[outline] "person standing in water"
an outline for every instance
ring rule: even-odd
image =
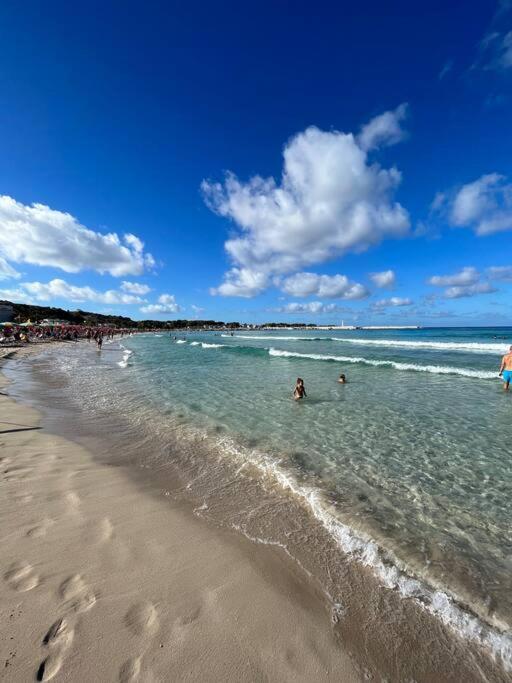
[[[297,378],[297,380],[295,388],[293,394],[293,396],[296,401],[301,399],[307,396],[304,385],[304,382],[302,378]]]
[[[512,346],[510,346],[508,353],[503,356],[502,360],[499,374],[502,378],[504,383],[504,390],[507,391],[509,390],[509,386],[512,379]]]
[[[347,383],[346,382],[346,377],[344,373],[340,374],[338,381],[338,383],[343,384]]]

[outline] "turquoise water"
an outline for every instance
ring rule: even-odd
[[[133,336],[122,340],[122,348],[115,352],[116,342],[100,356],[91,352],[85,368],[89,375],[101,372],[119,395],[137,397],[137,409],[159,412],[171,426],[185,423],[201,432],[224,452],[226,459],[261,461],[266,478],[274,475],[278,485],[291,487],[338,539],[344,550],[354,551],[364,563],[377,566],[384,580],[398,583],[395,566],[411,579],[419,579],[438,591],[443,590],[495,628],[506,631],[512,622],[512,459],[509,438],[512,413],[512,393],[504,394],[498,374],[501,356],[512,342],[512,328],[387,331],[239,332],[232,336],[210,333],[181,335],[177,341],[167,334]],[[302,403],[291,400],[295,379],[303,377],[308,395]],[[347,375],[347,385],[336,383],[340,371]],[[405,593],[417,590],[401,581]],[[74,374],[86,371],[73,366]]]

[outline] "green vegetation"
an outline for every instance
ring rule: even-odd
[[[65,321],[72,325],[85,324],[85,325],[140,329],[152,329],[156,328],[163,329],[200,328],[207,327],[239,327],[239,323],[235,322],[226,324],[222,322],[210,320],[172,320],[168,321],[152,320],[135,321],[128,317],[95,313],[81,310],[68,311],[60,308],[16,303],[4,300],[0,303],[11,304],[14,310],[14,322],[20,323],[29,321],[36,323],[46,319]]]

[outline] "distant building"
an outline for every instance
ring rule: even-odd
[[[53,319],[49,318],[51,319],[44,319],[42,322],[43,325],[53,326],[60,325],[65,325],[69,324],[69,321],[58,319]]]
[[[0,304],[0,322],[9,322],[13,321],[14,315],[14,310],[12,305],[8,304]]]

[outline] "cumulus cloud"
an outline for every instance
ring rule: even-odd
[[[140,311],[147,314],[173,314],[181,311],[182,309],[177,303],[174,295],[167,294],[163,294],[158,297],[158,304],[151,304],[141,307]]]
[[[454,190],[446,192],[438,192],[435,197],[430,209],[430,214],[436,214],[442,216],[452,226],[472,229],[479,237],[503,231],[512,230],[512,185],[505,176],[497,173],[484,174],[477,179]]]
[[[312,301],[314,302],[302,303],[296,303],[298,302],[289,303],[284,306],[277,308],[275,312],[286,313],[303,313],[316,314],[340,312],[345,310],[347,310],[335,304],[325,304],[319,301]]]
[[[282,281],[281,286],[282,291],[292,296],[300,297],[313,296],[329,298],[337,298],[350,300],[354,300],[366,298],[369,294],[368,290],[361,284],[352,282],[345,276],[340,274],[332,276],[315,274],[316,273],[301,272],[287,278]]]
[[[409,306],[413,304],[413,302],[410,298],[392,297],[391,298],[383,299],[377,301],[372,305],[376,308],[396,307]]]
[[[375,272],[370,274],[370,278],[375,285],[380,288],[393,288],[396,282],[396,278],[395,274],[393,270],[387,270],[380,272]]]
[[[138,237],[129,233],[120,237],[115,233],[102,234],[84,227],[71,215],[38,203],[25,205],[8,196],[0,196],[0,257],[12,262],[55,267],[71,273],[89,269],[102,273],[109,273],[114,276],[139,275],[147,268],[153,267],[155,262],[152,256],[144,250],[144,244]]]
[[[446,287],[443,293],[444,298],[453,299],[471,297],[479,294],[492,293],[498,291],[488,282],[482,282],[480,273],[473,267],[465,267],[459,272],[449,275],[442,276],[436,275],[428,279],[428,284],[440,287]]]
[[[5,300],[10,301],[16,303],[30,303],[30,297],[28,293],[20,287],[12,288],[0,289],[0,300]]]
[[[382,114],[375,117],[367,124],[363,126],[358,137],[358,142],[362,149],[369,150],[380,147],[393,145],[405,139],[406,134],[401,125],[407,114],[407,104],[403,103],[393,111],[387,111]]]
[[[443,275],[445,276],[435,275],[428,279],[428,284],[441,287],[454,286],[463,286],[475,284],[480,278],[479,272],[473,267],[465,267],[460,271],[450,275]]]
[[[0,280],[11,279],[20,277],[20,275],[13,267],[8,264],[6,260],[0,257]]]
[[[471,285],[463,286],[453,286],[445,290],[444,297],[449,299],[453,299],[471,297],[480,294],[493,293],[497,291],[489,282],[482,282]]]
[[[379,117],[365,126],[359,136],[335,131],[326,132],[312,126],[292,138],[285,146],[282,177],[279,183],[272,178],[254,177],[243,183],[233,173],[228,173],[223,183],[202,182],[202,192],[209,207],[218,214],[233,221],[239,231],[224,245],[233,265],[220,286],[211,290],[212,294],[249,297],[256,295],[270,285],[273,277],[292,273],[310,265],[323,262],[349,251],[361,252],[389,237],[398,238],[408,234],[410,225],[408,212],[392,198],[402,176],[395,167],[386,169],[369,160],[369,149],[398,141],[397,123],[406,112],[400,108],[386,114],[384,122]]]
[[[86,301],[105,304],[139,304],[145,301],[139,297],[115,290],[109,290],[101,292],[88,286],[78,286],[72,285],[61,279],[53,279],[47,283],[35,282],[25,282],[20,285],[32,299],[40,301],[49,301],[55,299],[63,299],[75,302],[84,302]]]
[[[486,272],[490,280],[512,281],[512,266],[495,266],[487,268]]]
[[[123,281],[120,288],[124,291],[133,294],[143,296],[147,294],[151,291],[150,287],[144,284],[135,282]]]

